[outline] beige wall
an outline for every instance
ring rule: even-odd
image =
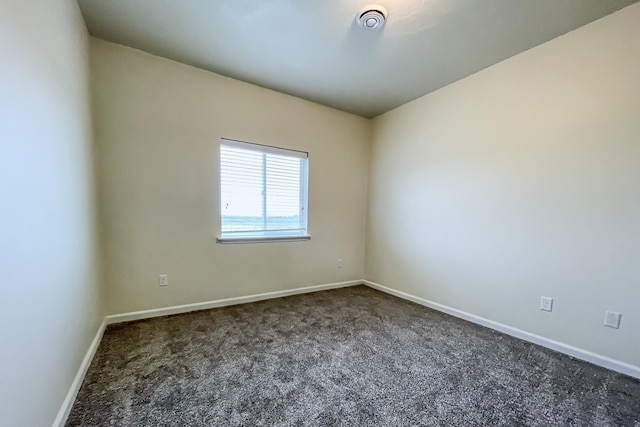
[[[364,271],[364,246],[367,166],[370,123],[365,119],[98,39],[92,39],[92,65],[94,85],[94,113],[101,172],[101,217],[108,310],[110,314],[226,298],[362,278]],[[219,232],[218,145],[220,136],[308,151],[310,156],[309,229],[312,239],[308,242],[220,245],[214,241]],[[161,288],[157,285],[160,273],[168,273],[170,286]],[[338,257],[345,261],[342,269],[335,268]]]
[[[382,115],[374,121],[370,171],[366,277],[375,282],[467,312],[639,366],[640,361],[640,159],[640,4],[636,4]],[[620,330],[603,327],[604,310],[623,312]],[[554,297],[554,311],[548,314],[537,309],[541,295]]]
[[[88,69],[88,36],[76,2],[72,0],[38,1],[0,0],[0,270],[2,277],[0,294],[0,426],[40,427],[51,425],[68,391],[80,364],[102,320],[99,298],[93,176]]]

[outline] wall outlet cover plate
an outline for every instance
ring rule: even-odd
[[[621,317],[621,313],[617,312],[610,311],[606,311],[605,314],[604,325],[610,327],[617,329],[619,328],[620,324]]]
[[[540,306],[540,310],[547,311],[551,312],[552,310],[553,303],[553,299],[549,297],[541,297]]]

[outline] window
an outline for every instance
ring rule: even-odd
[[[221,235],[217,242],[224,243],[237,243],[284,240],[308,240],[307,224],[308,154],[304,152],[226,139],[222,139],[220,145],[221,223]]]

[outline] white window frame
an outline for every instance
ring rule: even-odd
[[[219,209],[220,215],[220,234],[216,241],[222,244],[253,243],[285,242],[292,241],[305,241],[311,238],[308,232],[308,153],[303,151],[289,149],[225,138],[221,138],[219,145],[219,152],[221,156],[219,160],[220,174],[220,180],[218,189],[220,193],[220,205]],[[222,227],[223,214],[222,197],[222,166],[221,168],[222,156],[221,151],[223,146],[240,148],[244,150],[249,150],[261,153],[264,155],[271,154],[304,159],[304,167],[301,168],[300,185],[301,228],[296,230],[278,230],[272,231],[266,230],[249,232],[223,232]],[[263,217],[266,221],[266,202],[263,203]],[[263,171],[265,182],[267,172],[266,167]]]

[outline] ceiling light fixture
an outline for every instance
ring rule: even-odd
[[[360,26],[366,29],[378,29],[382,27],[386,21],[387,11],[384,7],[376,5],[372,5],[366,7],[357,15],[356,20]]]

